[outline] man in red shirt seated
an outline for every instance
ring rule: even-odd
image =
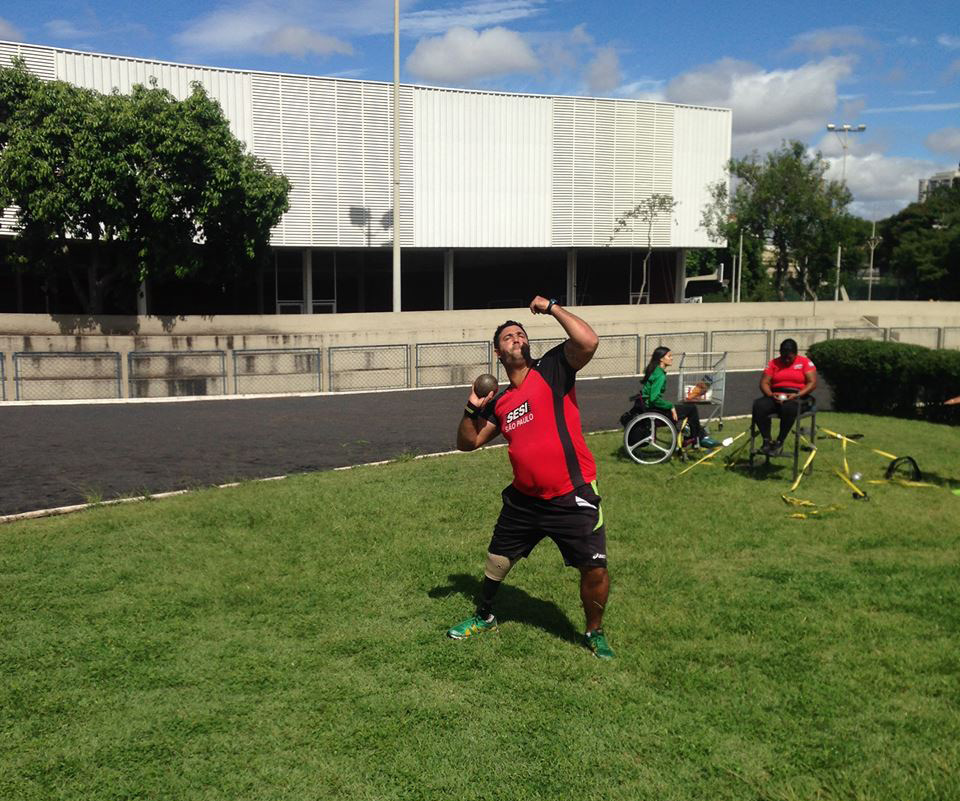
[[[817,385],[816,368],[809,358],[799,355],[796,341],[788,338],[781,343],[779,349],[780,356],[770,361],[764,370],[760,382],[762,396],[754,402],[752,410],[753,421],[764,439],[760,452],[769,456],[779,455],[786,438],[802,408],[807,409],[814,400],[811,395]],[[771,414],[779,414],[780,426],[777,441],[772,440],[771,429]]]

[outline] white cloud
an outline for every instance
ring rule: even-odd
[[[63,19],[56,19],[48,21],[44,24],[44,28],[48,34],[59,39],[83,39],[96,35],[96,31],[81,29],[76,24],[69,20]]]
[[[463,27],[455,27],[438,37],[421,39],[405,62],[406,69],[421,79],[442,83],[471,82],[490,77],[514,73],[532,73],[538,71],[540,66],[530,47],[517,32],[501,27],[495,27],[481,32]]]
[[[18,28],[4,18],[0,17],[0,39],[10,41],[19,41],[23,40],[23,34]]]
[[[927,160],[903,157],[894,157],[876,153],[870,153],[863,155],[848,155],[846,166],[847,184],[855,199],[851,206],[851,211],[868,219],[880,219],[900,210],[910,203],[917,200],[919,179],[925,178],[943,169],[942,165]],[[832,166],[828,176],[840,178],[841,166],[838,159],[830,159]]]
[[[454,27],[479,28],[501,25],[505,23],[538,15],[543,10],[544,0],[486,0],[479,2],[469,2],[456,7],[429,9],[408,12],[401,17],[401,29],[404,34],[421,35],[445,32]]]
[[[665,100],[663,91],[666,81],[659,79],[646,78],[633,81],[620,86],[615,92],[617,96],[631,99],[651,101],[661,101]]]
[[[603,94],[608,93],[617,87],[621,80],[621,74],[618,54],[614,48],[607,46],[598,49],[594,58],[587,66],[585,73],[588,89],[591,94]]]
[[[354,52],[351,45],[334,37],[318,33],[301,26],[285,26],[263,36],[262,47],[263,52],[270,54],[287,54],[302,58],[308,54],[313,54],[322,56],[337,53],[350,55]]]
[[[250,6],[242,10],[219,10],[199,19],[174,38],[177,44],[193,52],[210,53],[247,52],[273,54],[287,54],[300,57],[310,54],[323,56],[335,53],[351,54],[353,50],[349,43],[301,25],[290,23],[276,11],[263,6],[257,7]]]
[[[955,36],[947,34],[942,34],[937,37],[937,42],[942,46],[951,49],[960,48],[960,36]]]
[[[893,113],[916,112],[936,112],[960,109],[960,102],[953,102],[949,103],[940,103],[918,104],[904,106],[868,108],[864,109],[864,113]]]
[[[837,104],[837,84],[852,73],[852,60],[848,58],[830,57],[818,62],[812,62],[792,70],[766,70],[751,64],[731,59],[725,59],[681,75],[669,82],[664,93],[665,99],[674,102],[732,108],[734,136],[733,150],[740,154],[756,149],[763,151],[778,146],[783,139],[806,138],[823,127],[825,119],[835,112]]]
[[[937,130],[931,133],[926,137],[925,144],[931,151],[948,154],[952,153],[956,155],[960,154],[960,128],[954,127],[949,127]]]
[[[794,38],[787,52],[801,52],[821,54],[838,50],[847,50],[867,45],[868,41],[859,28],[852,26],[841,26],[832,28],[814,30],[800,34]]]

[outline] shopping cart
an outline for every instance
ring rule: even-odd
[[[687,352],[680,354],[677,403],[695,403],[699,408],[701,424],[706,425],[715,420],[718,429],[722,430],[723,422],[727,351],[722,352]]]

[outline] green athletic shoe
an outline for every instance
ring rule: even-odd
[[[492,630],[497,630],[497,622],[494,616],[488,621],[478,616],[472,616],[447,631],[447,637],[454,639],[465,639]]]
[[[602,629],[597,629],[591,632],[587,632],[584,637],[584,642],[585,646],[595,657],[608,660],[614,658],[614,653],[610,647],[606,639]]]

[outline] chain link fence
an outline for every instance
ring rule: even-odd
[[[939,328],[935,327],[892,327],[888,329],[888,340],[911,344],[919,345],[934,349],[939,346],[941,333]]]
[[[799,352],[804,355],[813,344],[830,339],[830,330],[825,328],[791,328],[787,329],[777,329],[773,331],[770,343],[771,347],[771,358],[779,354],[780,343],[789,338],[797,342]]]
[[[666,346],[677,356],[682,353],[705,352],[707,348],[707,332],[680,332],[678,333],[664,333],[648,334],[644,336],[643,355],[638,364],[637,372],[642,373],[653,352],[657,347]]]
[[[216,350],[200,350],[187,352],[169,351],[135,351],[128,354],[129,382],[129,393],[132,398],[200,396],[225,395],[227,391],[225,351]]]
[[[592,359],[579,374],[583,376],[602,377],[627,376],[636,375],[639,361],[638,354],[641,341],[637,335],[610,335],[599,337],[599,346]]]
[[[103,399],[120,398],[122,394],[120,355],[114,352],[83,352],[77,353],[47,352],[43,353],[19,352],[13,354],[14,377],[16,401],[31,400]]]
[[[833,328],[832,338],[837,339],[864,339],[878,341],[884,341],[886,338],[886,329],[873,327],[843,327],[843,328]]]
[[[420,344],[416,345],[415,386],[422,387],[455,386],[470,385],[478,375],[490,372],[492,359],[492,343],[488,341],[452,342]]]
[[[388,345],[384,346],[348,346],[328,348],[329,391],[356,391],[406,388],[410,386],[410,347],[406,345]]]
[[[241,349],[233,351],[234,395],[256,394],[286,394],[318,392],[322,390],[322,361],[320,349],[302,348],[283,349]]]
[[[330,391],[355,391],[469,385],[480,373],[493,372],[502,385],[507,378],[488,341],[329,347],[325,366],[320,348],[241,349],[232,352],[232,374],[228,377],[225,351],[135,351],[128,354],[128,392],[130,398],[146,398],[226,395],[229,382],[233,394],[285,394]],[[832,338],[859,338],[894,341],[960,350],[960,327],[902,326],[888,328],[864,327],[814,328],[749,329],[603,336],[595,356],[581,372],[586,378],[639,375],[656,347],[666,345],[676,354],[712,352],[726,353],[727,370],[760,370],[785,338],[793,338],[804,353],[815,343]],[[4,353],[0,353],[0,400],[43,400],[123,398],[122,356],[114,352],[13,352],[9,373]],[[531,355],[536,359],[565,340],[561,337],[530,340]],[[328,378],[322,376],[326,365]]]
[[[766,365],[770,357],[770,332],[766,330],[723,330],[711,332],[709,351],[714,352],[727,352],[726,369],[731,370],[762,370]]]

